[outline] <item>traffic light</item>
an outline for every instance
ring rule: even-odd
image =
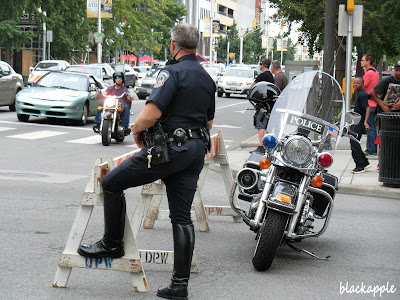
[[[353,13],[354,9],[354,0],[344,0],[346,1],[345,4],[345,9],[347,13],[348,14]]]
[[[281,29],[284,29],[284,20],[281,20]]]
[[[253,20],[252,26],[253,24],[253,29],[256,29],[257,27],[257,21],[255,17]]]

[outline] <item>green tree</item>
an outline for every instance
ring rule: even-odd
[[[360,52],[371,53],[378,59],[382,58],[384,54],[390,56],[399,55],[400,51],[400,36],[395,34],[395,29],[400,11],[400,7],[397,0],[356,0],[356,5],[363,5],[363,37],[354,38],[354,44]],[[325,18],[324,14],[325,5],[325,1],[315,0],[271,0],[270,2],[278,11],[276,19],[284,18],[289,24],[289,30],[291,30],[293,24],[300,24],[300,42],[305,42],[309,45],[310,52],[322,50]],[[338,42],[336,47],[343,47],[343,38],[336,36]],[[337,3],[344,3],[344,1],[337,1]]]
[[[11,51],[14,50],[20,51],[19,50],[24,43],[29,42],[31,38],[31,33],[17,27],[21,20],[22,13],[25,12],[31,17],[31,13],[35,13],[36,11],[37,4],[40,0],[35,1],[23,0],[5,1],[1,1],[0,24],[0,48],[5,48],[5,57],[1,59],[10,62],[11,58]]]

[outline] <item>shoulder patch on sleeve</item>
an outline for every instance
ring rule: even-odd
[[[169,77],[170,75],[171,74],[167,71],[169,70],[162,70],[157,77],[156,83],[154,84],[154,88],[158,88],[164,85],[164,84]]]

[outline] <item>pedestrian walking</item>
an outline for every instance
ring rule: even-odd
[[[379,75],[377,71],[374,66],[375,60],[372,54],[364,54],[362,58],[360,63],[362,68],[366,70],[363,76],[364,84],[364,90],[368,95],[374,87],[379,83]],[[372,156],[377,155],[377,146],[375,142],[377,135],[375,124],[376,111],[377,103],[371,99],[368,99],[368,103],[370,108],[370,112],[369,117],[367,120],[369,128],[366,131],[367,135],[366,148],[365,152],[367,156]]]
[[[123,241],[125,217],[125,201],[124,190],[156,181],[161,178],[165,184],[173,232],[174,252],[174,265],[171,283],[168,287],[158,290],[157,296],[170,299],[188,299],[188,284],[195,241],[195,235],[191,217],[191,208],[199,176],[204,164],[204,158],[210,143],[208,129],[212,127],[215,111],[215,96],[216,88],[214,82],[202,66],[196,61],[196,51],[199,39],[199,30],[193,26],[186,24],[178,24],[171,31],[170,52],[173,57],[167,63],[166,67],[160,71],[153,89],[145,106],[132,127],[132,133],[135,141],[141,151],[128,159],[103,177],[102,183],[104,198],[105,233],[103,239],[92,245],[81,245],[77,253],[87,257],[122,257],[124,253]]]
[[[353,87],[356,94],[355,98],[354,109],[355,112],[361,115],[361,119],[359,123],[355,125],[352,125],[351,130],[357,133],[358,137],[357,138],[359,141],[365,129],[369,128],[367,120],[369,115],[370,107],[369,109],[368,100],[369,96],[364,90],[363,82],[364,84],[363,78],[358,77],[354,79]],[[372,167],[371,166],[362,149],[360,143],[350,139],[351,153],[356,166],[351,172],[355,174],[364,172],[366,168]]]

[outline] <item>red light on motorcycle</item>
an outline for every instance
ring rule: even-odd
[[[323,167],[330,167],[333,162],[333,158],[331,154],[327,152],[323,152],[318,156],[318,160],[319,164]]]
[[[97,107],[98,110],[102,110],[102,107],[100,106]]]
[[[314,176],[312,179],[312,184],[313,186],[318,188],[322,186],[323,182],[323,180],[321,176]]]
[[[268,169],[270,166],[270,160],[266,158],[264,158],[260,160],[259,165],[261,169]]]
[[[122,111],[122,107],[118,107],[118,111],[121,112]]]

